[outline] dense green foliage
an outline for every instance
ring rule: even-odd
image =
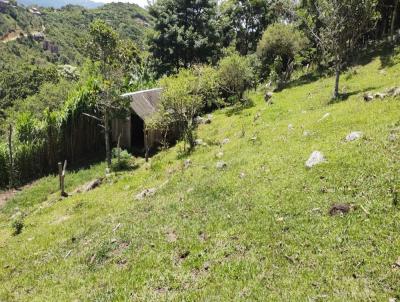
[[[160,85],[163,89],[161,104],[160,118],[165,119],[164,123],[176,124],[179,129],[183,139],[189,144],[189,148],[192,149],[195,145],[194,129],[195,129],[194,119],[201,111],[205,104],[204,104],[199,91],[198,79],[192,70],[188,69],[181,69],[179,73],[173,76],[163,78],[160,82]],[[186,150],[186,144],[184,149]]]
[[[254,84],[254,72],[251,66],[250,61],[248,57],[243,57],[236,53],[235,53],[224,58],[219,62],[218,67],[218,74],[222,95],[232,104],[243,101],[244,92]]]
[[[124,71],[129,70],[139,60],[137,50],[134,44],[124,42],[119,40],[118,34],[104,21],[97,19],[91,23],[89,31],[90,35],[86,47],[90,58],[94,64],[99,63],[99,92],[96,97],[96,101],[94,105],[96,108],[97,117],[93,117],[102,123],[104,129],[106,152],[106,157],[108,168],[111,168],[112,160],[111,154],[110,131],[110,123],[115,113],[123,113],[128,111],[128,99],[119,97],[121,96],[125,75]]]
[[[42,24],[40,17],[32,14],[24,8],[16,5],[17,2],[15,0],[11,0],[9,5],[0,5],[0,38],[2,37],[11,31],[15,31],[21,29],[29,31],[37,30]]]
[[[154,31],[150,36],[150,50],[155,61],[156,70],[161,74],[179,70],[182,67],[187,67],[195,63],[207,63],[215,61],[217,55],[220,48],[218,33],[216,12],[217,6],[216,0],[159,0],[150,8],[150,12],[155,20]]]
[[[143,47],[145,32],[151,25],[152,21],[147,11],[135,5],[120,3],[116,4],[109,4],[94,10],[88,10],[78,6],[68,6],[60,10],[45,8],[41,9],[42,15],[38,16],[31,13],[25,8],[18,6],[7,5],[4,13],[0,14],[0,23],[2,27],[0,37],[11,31],[16,31],[17,35],[23,35],[16,40],[5,43],[0,43],[0,52],[2,56],[0,63],[1,72],[0,77],[0,112],[17,102],[20,104],[27,97],[38,93],[42,84],[46,83],[57,83],[57,76],[53,72],[61,66],[67,64],[78,66],[83,66],[87,56],[83,50],[84,42],[87,37],[89,25],[96,18],[104,19],[112,25],[123,39],[128,39],[136,42],[139,47]],[[44,49],[44,43],[54,45],[54,52]],[[39,33],[44,35],[37,38],[31,36]],[[61,99],[58,103],[65,101],[65,99]]]
[[[296,58],[300,57],[300,52],[307,46],[307,41],[302,32],[296,29],[291,25],[282,24],[282,23],[270,25],[264,33],[257,47],[257,54],[262,63],[262,73],[264,77],[270,76],[272,80],[276,81],[280,87],[287,83],[290,79],[291,75],[295,68]]]
[[[267,25],[273,23],[277,18],[272,12],[271,3],[263,0],[227,0],[222,2],[221,8],[222,10],[222,30],[225,46],[234,43],[237,50],[243,55],[245,55],[256,49],[257,43]]]

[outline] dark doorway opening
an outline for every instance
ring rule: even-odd
[[[144,151],[144,122],[137,114],[133,113],[131,115],[131,138],[132,152],[137,153],[143,153]]]

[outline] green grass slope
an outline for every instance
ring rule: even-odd
[[[0,300],[5,301],[244,301],[386,301],[390,298],[399,298],[400,268],[394,265],[400,255],[400,209],[394,192],[399,189],[400,147],[400,100],[391,98],[365,103],[362,97],[363,90],[380,91],[400,84],[400,65],[382,68],[381,60],[377,59],[343,77],[342,87],[350,94],[349,99],[329,105],[333,78],[328,78],[284,90],[274,96],[274,104],[270,106],[264,103],[260,94],[252,93],[254,107],[238,112],[229,108],[215,112],[212,124],[199,126],[198,136],[209,144],[199,147],[188,157],[179,156],[180,145],[154,156],[148,165],[141,163],[137,170],[112,176],[98,189],[61,200],[53,192],[57,179],[47,178],[21,193],[2,210],[0,216]],[[18,211],[26,213],[24,232],[17,236],[11,236],[11,217]],[[356,208],[345,216],[331,216],[327,213],[332,203],[352,203]],[[314,149],[323,152],[328,162],[310,169],[305,169],[305,162]],[[102,172],[103,165],[81,172],[69,177],[71,183],[86,180]],[[352,131],[364,131],[364,139],[348,143],[343,138]],[[145,188],[157,188],[156,194],[140,201],[134,197]],[[216,163],[222,160],[228,165],[224,170],[217,170]],[[188,158],[192,164],[184,169],[183,161]],[[229,138],[229,143],[220,145],[225,138]],[[388,140],[390,134],[398,139]],[[215,156],[222,151],[221,160]],[[304,130],[312,134],[304,137]],[[331,114],[321,121],[326,112]]]

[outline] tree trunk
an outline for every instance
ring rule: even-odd
[[[391,41],[393,41],[395,40],[393,36],[394,36],[394,32],[395,24],[397,16],[397,12],[399,3],[399,0],[396,0],[395,3],[393,12],[392,17],[391,23],[390,36]]]
[[[106,156],[107,167],[110,169],[111,167],[111,157],[110,138],[109,117],[109,113],[107,108],[104,113],[104,120],[105,138]]]
[[[333,99],[337,99],[339,96],[339,88],[340,72],[340,64],[337,64],[335,71],[335,86],[333,95]]]

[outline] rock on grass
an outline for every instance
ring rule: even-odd
[[[155,195],[156,191],[156,189],[154,188],[149,188],[151,189],[146,189],[141,192],[135,196],[135,199],[138,200],[142,200],[147,197],[149,197]]]
[[[359,131],[356,131],[352,132],[346,136],[346,140],[347,142],[351,142],[359,139],[363,136],[363,132]]]
[[[305,164],[307,168],[311,168],[316,165],[320,164],[326,161],[326,160],[323,154],[319,151],[314,151],[310,156],[308,160],[307,160]]]

